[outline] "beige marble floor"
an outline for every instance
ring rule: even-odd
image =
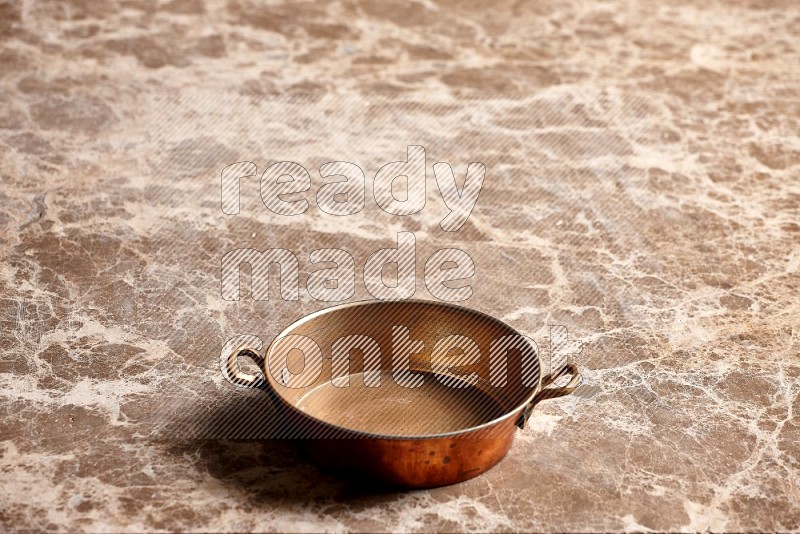
[[[368,1],[323,2],[6,0],[0,3],[0,525],[3,530],[127,531],[164,530],[432,531],[436,530],[705,531],[800,530],[800,275],[800,8],[794,0],[532,2]],[[370,253],[393,244],[403,230],[416,235],[417,298],[433,298],[422,281],[424,260],[441,248],[460,248],[476,262],[468,306],[497,316],[536,340],[546,356],[550,325],[563,325],[584,345],[578,361],[590,394],[542,403],[505,460],[489,473],[458,485],[426,491],[400,492],[344,481],[316,471],[289,443],[269,438],[276,426],[260,393],[239,390],[224,382],[217,363],[224,343],[234,335],[255,334],[266,343],[288,323],[329,304],[311,298],[305,288],[311,250],[334,247],[350,251],[358,268],[354,300],[369,298],[360,271]],[[227,251],[244,248],[287,248],[300,258],[300,300],[226,301],[220,294],[220,261]],[[226,215],[220,205],[220,171],[230,163],[248,160],[262,172],[274,161],[297,161],[311,173],[310,209],[297,217],[275,215],[260,202],[258,180],[242,180],[240,214]],[[378,210],[370,190],[373,176],[384,163],[403,159],[410,144],[426,148],[426,208],[405,218]],[[358,214],[338,218],[320,211],[315,201],[321,163],[340,160],[358,164],[367,176],[366,207]],[[446,212],[431,166],[446,161],[462,177],[469,162],[484,162],[487,177],[476,207],[458,233],[438,227]],[[247,431],[227,423],[252,418]]]

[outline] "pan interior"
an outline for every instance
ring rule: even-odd
[[[367,387],[362,373],[351,374],[347,387],[338,387],[328,381],[307,392],[298,399],[296,407],[307,414],[337,426],[352,430],[392,436],[411,436],[436,434],[459,431],[486,423],[504,415],[505,411],[491,396],[476,387],[461,383],[465,387],[453,387],[452,383],[446,385],[431,373],[424,372],[412,373],[422,380],[422,384],[413,388],[405,387],[396,383],[390,372],[380,372],[380,385],[376,387]]]
[[[519,411],[538,389],[540,375],[538,349],[535,344],[501,321],[462,307],[426,301],[401,301],[397,302],[371,302],[334,308],[314,314],[292,326],[274,341],[267,357],[267,379],[271,387],[286,405],[318,420],[340,428],[392,436],[422,436],[466,430]],[[422,378],[422,386],[414,388],[397,384],[393,373],[399,369]],[[465,343],[460,348],[440,349],[456,337]],[[453,381],[470,381],[475,386],[453,387]],[[349,375],[349,387],[340,387],[339,379]],[[367,387],[375,385],[376,376],[380,377],[379,387]]]

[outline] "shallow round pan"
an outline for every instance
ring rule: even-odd
[[[237,385],[260,388],[270,393],[281,412],[284,436],[305,438],[300,442],[317,464],[345,473],[370,476],[389,483],[411,487],[431,487],[455,483],[483,473],[502,459],[511,447],[517,426],[523,428],[535,404],[541,400],[570,393],[581,383],[578,371],[571,363],[552,375],[541,377],[537,344],[498,319],[461,306],[430,301],[408,300],[404,301],[367,301],[333,307],[310,315],[289,326],[275,338],[263,357],[251,347],[240,347],[231,353],[224,370],[228,379]],[[264,377],[249,376],[239,369],[238,357],[247,356],[259,365]],[[572,375],[567,386],[542,389],[563,373]]]

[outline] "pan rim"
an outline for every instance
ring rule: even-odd
[[[266,382],[273,397],[277,398],[284,408],[288,408],[296,415],[355,437],[370,439],[399,440],[425,440],[443,438],[455,438],[465,434],[471,434],[494,427],[512,417],[517,417],[531,402],[541,389],[542,376],[541,369],[541,361],[536,350],[536,359],[539,369],[537,384],[519,405],[507,411],[503,415],[481,424],[453,431],[431,434],[397,435],[358,430],[335,424],[298,409],[295,405],[286,400],[273,385],[274,380],[268,372],[266,363],[278,341],[289,335],[294,330],[305,323],[325,314],[349,308],[373,304],[399,304],[408,303],[429,305],[449,308],[477,315],[493,323],[498,323],[515,334],[527,337],[503,321],[482,311],[452,303],[423,299],[368,299],[340,304],[318,310],[299,319],[286,327],[276,335],[267,348],[264,359],[265,365],[262,371]]]

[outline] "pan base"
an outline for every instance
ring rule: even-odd
[[[396,383],[390,371],[381,372],[378,387],[366,387],[363,373],[351,374],[347,387],[338,387],[329,381],[307,392],[298,399],[295,406],[304,413],[334,425],[352,430],[392,436],[421,436],[459,431],[489,422],[505,414],[496,401],[486,393],[476,387],[460,382],[465,387],[455,387],[443,384],[434,374],[423,372],[412,373],[416,380],[422,379],[422,385],[412,388],[402,386]]]

